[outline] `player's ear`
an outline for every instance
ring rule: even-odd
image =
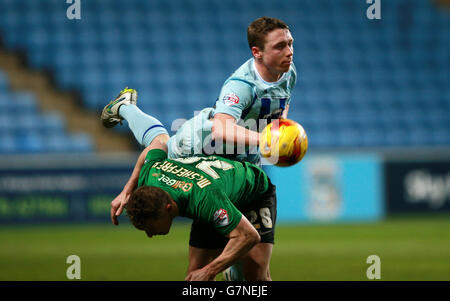
[[[261,59],[262,57],[262,53],[259,48],[260,47],[254,46],[251,48],[252,54],[256,59]]]

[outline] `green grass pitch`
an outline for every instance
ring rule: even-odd
[[[310,225],[278,225],[271,264],[271,272],[273,280],[314,280],[367,280],[366,271],[370,264],[365,262],[369,255],[378,255],[381,260],[381,280],[450,280],[450,216],[439,217],[391,218],[378,223]],[[127,281],[168,280],[183,280],[187,264],[189,224],[183,223],[175,223],[169,235],[147,238],[144,233],[133,228],[127,222],[119,226],[91,224],[81,225],[11,226],[2,226],[0,230],[0,280],[67,280],[66,271],[70,264],[66,264],[66,258],[73,253],[81,258],[81,280],[123,280]]]

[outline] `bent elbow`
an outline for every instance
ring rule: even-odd
[[[257,244],[261,241],[261,238],[258,232],[255,230],[252,234],[250,238],[249,239],[250,242],[252,246],[256,245]]]
[[[257,233],[256,232],[257,236],[256,234],[255,244],[257,244],[261,242],[261,236]]]

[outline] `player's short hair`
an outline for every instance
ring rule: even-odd
[[[161,216],[161,212],[165,205],[170,203],[171,199],[170,195],[162,189],[157,187],[149,186],[141,186],[134,191],[131,195],[125,208],[128,216],[130,220],[135,227],[139,229],[143,228],[147,219],[157,219]]]
[[[289,29],[289,27],[286,23],[279,19],[270,17],[260,17],[252,22],[247,29],[247,34],[248,42],[250,49],[254,46],[258,47],[260,50],[264,50],[265,38],[268,33],[276,29]]]

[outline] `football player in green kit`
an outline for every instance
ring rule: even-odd
[[[255,246],[262,243],[273,244],[276,214],[276,196],[274,187],[263,170],[251,163],[235,161],[218,156],[196,156],[185,158],[167,159],[167,135],[159,135],[141,154],[128,184],[139,186],[131,194],[125,207],[128,216],[135,227],[145,232],[148,237],[168,234],[173,220],[177,216],[187,217],[210,227],[205,228],[208,233],[209,242],[204,241],[204,236],[191,235],[190,241],[198,245],[205,244],[205,252],[196,252],[190,255],[186,280],[196,280],[203,281],[214,280],[217,274],[229,267],[239,259],[243,261],[243,271],[246,280],[270,280],[269,263],[271,254],[260,253]],[[221,248],[216,249],[213,257],[208,245],[212,241]],[[116,210],[112,207],[111,216],[113,223],[118,224]]]
[[[293,60],[293,39],[288,26],[282,21],[275,18],[264,17],[253,20],[247,31],[249,46],[253,56],[234,72],[224,83],[214,107],[204,109],[197,115],[189,120],[167,141],[169,158],[181,158],[204,154],[214,154],[238,160],[259,164],[260,155],[256,148],[259,144],[260,130],[273,119],[287,118],[291,97],[291,93],[295,86],[297,75]],[[102,114],[103,124],[107,127],[113,127],[125,119],[139,143],[146,147],[159,135],[167,134],[166,129],[157,119],[144,113],[136,106],[137,92],[132,89],[124,89],[119,96],[105,107]],[[202,256],[209,251],[209,257],[213,257],[218,246],[209,239],[203,223],[194,221],[192,225],[190,245],[190,253],[194,258],[196,253]],[[112,206],[117,209],[126,203],[132,187],[125,186],[123,192],[112,202]],[[232,269],[227,270],[228,278],[234,280],[244,280],[240,265],[233,265]],[[256,247],[265,258],[272,253],[272,244],[261,244]],[[233,148],[231,153],[225,148],[229,145],[241,146],[241,150]],[[191,238],[204,236],[203,244]],[[261,212],[256,212],[259,219]]]

